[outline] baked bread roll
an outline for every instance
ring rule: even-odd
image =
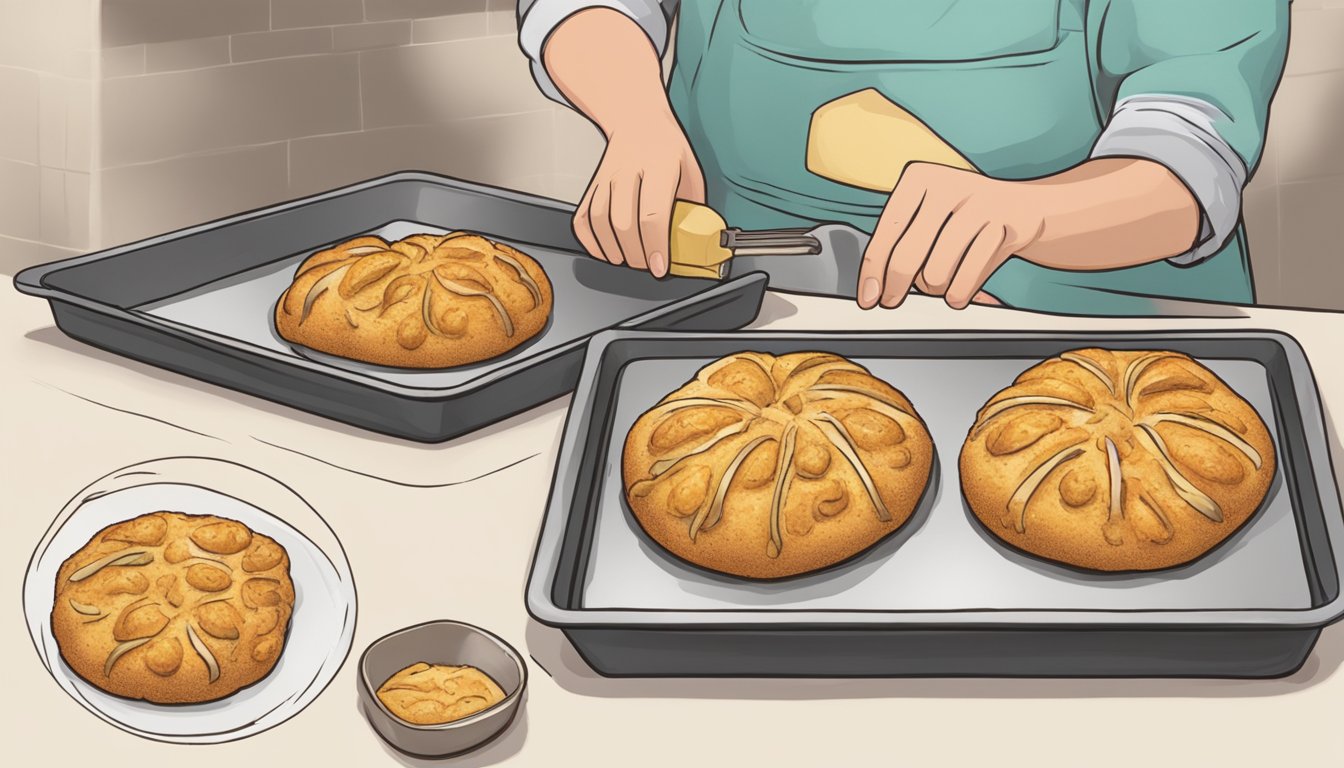
[[[1205,367],[1184,354],[1168,351],[1112,351],[1091,348],[1069,351],[1028,369],[980,410],[960,455],[961,485],[970,508],[988,530],[1012,546],[1041,557],[1080,568],[1101,571],[1137,571],[1167,568],[1195,560],[1231,535],[1253,516],[1265,497],[1275,471],[1274,444],[1255,409]]]
[[[532,338],[544,328],[552,310],[552,287],[539,263],[511,247],[471,233],[457,232],[446,235],[414,235],[392,243],[373,236],[359,237],[306,258],[275,308],[276,331],[288,341],[333,355],[381,365],[411,368],[444,368],[478,362],[504,354]]]
[[[295,599],[287,554],[282,545],[234,520],[157,511],[103,529],[60,566],[55,587],[51,626],[63,660],[82,678],[110,694],[157,703],[198,703],[224,698],[268,675],[280,657]]]
[[[377,692],[378,699],[396,717],[416,725],[435,725],[459,720],[494,706],[506,698],[504,691],[490,676],[475,667],[433,664],[418,662],[399,671],[381,685]]]
[[[673,392],[638,418],[625,440],[622,469],[627,501],[638,523],[650,537],[679,558],[708,569],[753,579],[771,579],[812,572],[855,556],[900,528],[910,517],[929,483],[934,447],[924,423],[904,395],[857,364],[835,355],[810,351],[780,356],[748,352],[727,356],[701,369],[693,380]]]

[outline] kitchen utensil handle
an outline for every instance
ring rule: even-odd
[[[817,238],[810,234],[811,228],[786,228],[767,230],[746,231],[734,228],[728,228],[722,234],[721,245],[729,250],[736,256],[771,256],[814,255],[822,253],[822,244]]]

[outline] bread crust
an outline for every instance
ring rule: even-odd
[[[1069,351],[1030,368],[982,407],[963,444],[959,461],[962,491],[970,508],[987,530],[1009,545],[1042,558],[1086,570],[1113,572],[1157,570],[1185,564],[1201,557],[1241,528],[1260,508],[1275,474],[1274,441],[1256,410],[1206,367],[1184,354],[1162,350],[1119,351],[1089,348]]]
[[[452,367],[483,361],[509,352],[543,331],[553,308],[553,289],[542,267],[533,258],[509,246],[467,231],[442,235],[415,235],[390,243],[372,235],[356,238],[316,253],[304,261],[274,309],[276,331],[288,341],[329,354],[379,365],[419,369]]]
[[[851,361],[828,353],[804,352],[777,356],[747,352],[728,356],[701,369],[693,379],[639,417],[627,435],[621,463],[625,495],[635,519],[650,538],[681,559],[707,569],[750,579],[775,579],[812,572],[848,560],[900,529],[911,517],[930,482],[935,447],[922,420],[904,395]]]
[[[104,528],[62,564],[57,577],[51,621],[53,633],[66,664],[86,681],[110,694],[157,703],[198,703],[221,699],[267,676],[280,658],[295,600],[287,553],[280,544],[236,521],[218,517],[156,511]]]

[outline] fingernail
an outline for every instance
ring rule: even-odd
[[[661,277],[667,273],[668,267],[666,259],[662,253],[658,251],[654,251],[649,254],[648,263],[651,271],[656,277]]]
[[[867,306],[871,306],[878,300],[880,292],[880,283],[876,278],[870,277],[863,281],[859,294],[859,299],[861,303]]]

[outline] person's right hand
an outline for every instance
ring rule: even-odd
[[[648,270],[658,278],[667,274],[670,261],[670,222],[675,199],[704,203],[705,185],[703,174],[680,125],[669,114],[628,125],[612,132],[602,158],[574,216],[573,229],[579,241],[591,255],[613,264]]]

